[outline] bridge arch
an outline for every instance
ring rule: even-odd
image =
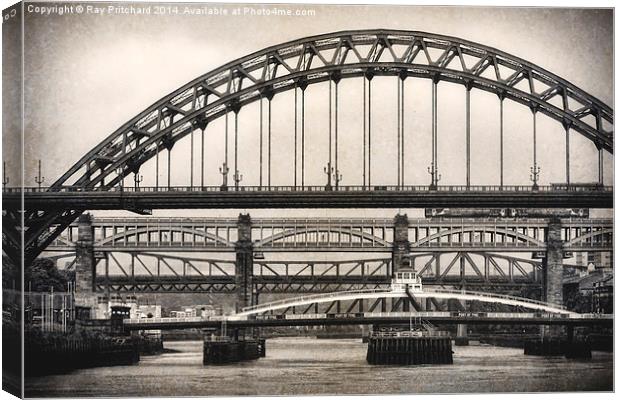
[[[332,233],[336,233],[340,235],[349,235],[351,238],[356,237],[362,241],[362,246],[366,241],[368,244],[375,243],[382,247],[384,247],[389,250],[393,244],[380,237],[355,229],[347,229],[336,227],[313,227],[311,228],[287,229],[271,236],[255,242],[255,244],[258,248],[276,244],[280,241],[293,237],[297,237],[308,234],[328,235]],[[317,243],[324,242],[320,238]]]
[[[241,312],[233,316],[244,317],[266,313],[272,311],[319,303],[353,300],[408,297],[408,293],[381,289],[371,289],[367,290],[358,290],[320,294],[281,300],[243,308]],[[425,288],[423,292],[413,293],[414,297],[419,298],[451,299],[467,301],[478,301],[488,303],[494,303],[552,313],[568,313],[564,307],[549,303],[513,296],[461,290],[435,289]]]
[[[423,238],[413,243],[412,242],[412,247],[422,247],[432,241],[448,236],[456,234],[473,233],[481,232],[481,227],[457,227],[451,229],[443,230]],[[511,238],[527,246],[546,247],[546,244],[542,241],[513,230],[499,227],[495,227],[491,232],[489,229],[488,233],[498,234],[502,235],[506,238]]]
[[[233,316],[242,317],[266,313],[277,310],[319,303],[352,300],[407,297],[408,293],[381,289],[371,289],[367,290],[357,290],[306,296],[291,299],[287,299],[266,303],[245,308]],[[567,313],[564,307],[549,303],[514,296],[491,294],[479,292],[460,290],[434,289],[426,289],[422,292],[414,293],[415,298],[457,299],[455,300],[471,301],[473,300],[488,303],[495,303],[553,313]]]
[[[230,62],[190,82],[159,100],[126,123],[86,154],[53,184],[51,190],[57,190],[66,185],[107,190],[116,185],[124,177],[139,170],[140,166],[159,152],[173,147],[175,143],[197,129],[203,129],[212,121],[231,112],[237,112],[245,105],[295,88],[332,80],[364,76],[370,78],[376,75],[405,77],[409,76],[456,83],[489,92],[529,107],[558,121],[583,135],[602,149],[613,153],[613,130],[604,128],[605,124],[613,126],[613,110],[596,98],[567,81],[529,62],[496,49],[458,38],[416,31],[378,30],[359,30],[338,32],[303,38],[267,48]],[[428,50],[438,50],[440,55],[434,58]],[[473,58],[473,64],[467,65],[466,57]]]
[[[606,241],[613,242],[613,228],[607,228],[598,230],[581,235],[572,239],[565,244],[566,247],[585,245],[590,241],[594,241],[595,240],[603,242]]]
[[[120,232],[96,242],[96,245],[100,246],[113,245],[120,239],[124,239],[134,237],[136,237],[136,243],[139,235],[144,234],[150,235],[152,233],[156,233],[161,234],[165,233],[169,234],[180,233],[181,235],[188,234],[198,236],[213,241],[217,245],[224,247],[234,247],[235,244],[219,236],[200,230],[178,227],[174,228],[166,227],[149,226],[136,229],[127,230]]]

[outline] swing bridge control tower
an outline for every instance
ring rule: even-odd
[[[367,339],[368,344],[366,361],[370,364],[378,365],[393,364],[407,365],[424,364],[453,364],[452,341],[449,332],[440,331],[421,318],[415,318],[415,324],[410,317],[409,325],[405,326],[401,325],[392,326],[388,328],[380,326],[374,326]],[[422,280],[414,268],[406,267],[395,273],[390,285],[390,290],[395,293],[405,293],[411,302],[415,300],[413,295],[423,293]]]

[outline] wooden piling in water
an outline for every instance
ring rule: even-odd
[[[367,363],[375,365],[386,365],[390,364],[401,365],[434,364],[453,364],[452,349],[452,342],[450,336],[382,336],[378,335],[369,337],[367,353]]]

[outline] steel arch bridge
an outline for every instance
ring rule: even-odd
[[[297,312],[306,313],[313,309],[317,314],[319,304],[326,303],[330,305],[328,313],[335,304],[341,312],[339,302],[351,302],[347,314],[359,306],[357,311],[364,312],[364,303],[360,300],[374,300],[374,304],[369,306],[370,312],[374,311],[376,307],[387,299],[400,299],[400,305],[403,299],[414,304],[417,299],[448,299],[460,301],[476,301],[486,303],[494,303],[514,307],[518,307],[552,313],[567,313],[566,308],[560,305],[515,296],[473,291],[443,289],[435,288],[431,289],[425,288],[422,292],[408,293],[404,291],[393,291],[389,289],[369,289],[317,294],[279,300],[245,307],[231,318],[271,313],[279,309],[283,313],[291,312],[293,314]],[[385,304],[382,304],[382,311],[385,311]]]
[[[190,82],[156,102],[114,132],[79,160],[50,187],[42,190],[4,190],[3,247],[10,257],[17,260],[22,247],[28,264],[79,215],[87,209],[99,208],[144,211],[148,208],[235,207],[252,205],[269,207],[382,206],[386,204],[411,206],[468,204],[611,207],[613,195],[611,189],[603,187],[603,152],[613,153],[613,110],[596,98],[562,78],[529,62],[496,49],[457,38],[414,31],[363,30],[339,32],[305,38],[270,47],[228,63]],[[471,89],[497,94],[501,111],[505,99],[530,107],[533,117],[533,144],[532,185],[504,186],[502,161],[499,185],[492,187],[470,186],[469,115]],[[192,161],[190,185],[183,187],[160,186],[158,173],[155,187],[137,189],[140,167],[153,157],[158,169],[160,152],[166,151],[168,156],[177,142],[190,135],[193,156],[194,131],[201,131],[203,150],[205,132],[211,121],[234,114],[234,159],[232,167],[235,193],[228,192],[228,128],[226,132],[226,155],[222,166],[223,186],[214,189],[204,186],[204,154],[200,174],[200,185],[195,185]],[[442,81],[465,85],[467,106],[467,183],[453,188],[437,186],[440,178],[437,145],[437,84]],[[404,82],[409,77],[432,79],[432,138],[431,185],[426,187],[405,185]],[[398,76],[399,113],[398,118],[398,185],[378,185],[372,179],[372,79],[376,76]],[[364,160],[361,186],[345,187],[339,185],[338,144],[338,84],[342,79],[361,77],[364,83]],[[271,183],[271,110],[273,96],[291,90],[301,93],[301,159],[298,167],[296,142],[294,186],[278,187]],[[330,82],[330,148],[326,170],[328,184],[324,187],[305,186],[304,133],[304,95],[307,87],[322,82]],[[566,132],[566,181],[564,185],[537,186],[539,169],[536,156],[536,117],[539,112],[562,124]],[[241,108],[258,101],[261,107],[261,164],[259,185],[240,187],[237,146],[238,118]],[[571,131],[582,135],[598,148],[599,182],[595,187],[582,187],[570,183],[569,135]],[[266,181],[263,180],[263,98],[268,102],[268,152]],[[20,238],[20,204],[23,194],[25,203],[23,247]],[[124,178],[133,175],[136,179],[136,191],[123,190]],[[331,117],[333,83],[335,87],[335,119]]]

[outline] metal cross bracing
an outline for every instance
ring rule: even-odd
[[[98,218],[93,221],[95,250],[117,250],[143,252],[154,251],[187,252],[233,252],[238,235],[237,219],[193,218]],[[323,218],[283,219],[253,219],[251,226],[254,250],[264,252],[392,252],[394,239],[394,221],[390,219],[327,219]],[[546,241],[549,221],[545,219],[516,219],[496,218],[492,219],[456,218],[451,219],[418,218],[409,220],[408,234],[412,250],[445,252],[464,251],[526,252],[543,251],[548,247]],[[561,219],[561,237],[564,251],[613,251],[613,221],[609,219],[577,219]],[[72,251],[78,239],[78,224],[73,223],[47,247],[46,251]]]
[[[95,288],[100,291],[153,292],[196,292],[233,293],[235,289],[235,260],[170,255],[161,253],[111,252],[100,252],[95,261]],[[252,273],[253,289],[256,293],[314,293],[358,289],[386,288],[390,283],[393,275],[392,260],[388,258],[328,261],[323,260],[285,261],[254,260]],[[492,291],[503,290],[513,290],[520,287],[541,287],[544,266],[543,261],[490,253],[468,252],[432,252],[428,253],[411,253],[411,259],[426,285],[485,288]],[[52,256],[56,259],[66,259],[65,269],[75,268],[75,258],[70,254]],[[564,264],[565,269],[579,269],[584,268],[576,265]]]
[[[458,38],[422,32],[379,29],[337,32],[304,38],[270,47],[240,58],[201,76],[162,98],[126,123],[86,154],[48,188],[4,188],[4,207],[8,214],[18,212],[24,199],[24,253],[28,264],[82,212],[88,209],[126,209],[141,213],[158,208],[299,207],[381,207],[468,206],[612,207],[613,188],[604,187],[603,170],[604,153],[613,153],[613,110],[596,98],[562,78],[530,62],[493,48]],[[474,89],[497,94],[500,107],[500,181],[491,185],[471,186],[471,147],[466,145],[466,181],[460,185],[440,186],[442,154],[437,151],[442,128],[438,121],[438,86],[440,82],[462,84],[466,98],[466,137],[469,145],[471,132],[470,91]],[[407,127],[404,122],[406,90],[405,80],[410,78],[430,79],[432,87],[432,148],[429,185],[414,185],[408,179],[405,148]],[[398,153],[394,174],[397,184],[376,181],[376,147],[373,125],[373,77],[392,76],[398,81],[397,119]],[[525,129],[522,134],[533,138],[530,181],[514,186],[504,184],[503,109],[506,99],[528,107],[532,114],[532,133]],[[306,165],[306,137],[305,95],[309,86],[329,81],[329,152],[326,156],[327,185],[306,185],[309,170],[321,173],[323,165]],[[291,150],[292,184],[272,181],[272,113],[272,98],[288,90],[295,91],[295,148]],[[565,181],[560,184],[544,184],[536,147],[538,115],[544,115],[562,124],[565,134],[558,138],[561,145],[558,154],[566,158]],[[238,119],[244,107],[259,102],[261,113],[255,132],[260,135],[256,158],[260,165],[260,179],[254,184],[240,172]],[[354,132],[338,124],[339,81],[358,77],[363,83],[363,132]],[[582,135],[598,149],[598,182],[583,184],[571,181],[569,140],[573,133]],[[363,143],[363,161],[356,170],[357,177],[347,176],[337,162],[344,132],[357,135]],[[190,181],[185,186],[171,183],[171,154],[177,142],[187,137],[192,155],[187,157]],[[18,218],[13,218],[14,224],[3,224],[3,249],[15,259],[21,251]],[[220,167],[204,157],[205,141],[223,137],[225,142],[224,164]],[[150,160],[154,161],[155,186],[137,183],[147,178],[141,167]],[[222,136],[207,126],[219,117],[227,120],[225,132]],[[195,170],[194,132],[200,132],[200,171]],[[204,180],[206,171],[222,174],[222,185],[216,186]],[[160,182],[160,154],[168,158],[166,183]],[[228,172],[233,173],[234,187],[228,188]],[[264,123],[263,105],[266,101],[268,124]],[[133,177],[135,188],[122,183]],[[228,147],[230,127],[234,145]],[[235,116],[232,124],[227,123],[231,112]]]

